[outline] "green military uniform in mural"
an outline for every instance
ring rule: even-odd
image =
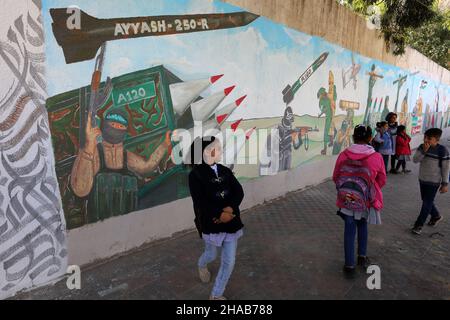
[[[342,149],[344,149],[350,146],[351,142],[351,137],[353,132],[354,126],[353,117],[354,119],[354,112],[352,109],[348,109],[346,118],[342,121],[341,127],[336,136],[333,147],[333,155],[337,155],[341,153]]]
[[[128,131],[129,125],[127,118],[127,112],[120,107],[109,112],[105,117],[100,129],[95,126],[90,114],[85,132],[86,136],[86,145],[80,150],[73,167],[71,177],[71,185],[74,192],[78,197],[88,197],[87,223],[90,223],[138,210],[138,176],[144,177],[146,173],[153,171],[164,158],[166,153],[171,151],[170,132],[166,135],[166,139],[155,151],[148,160],[126,149],[124,145],[125,137]],[[99,136],[103,141],[98,143]]]
[[[100,164],[100,168],[94,180],[94,185],[89,197],[88,206],[88,222],[94,222],[98,220],[102,220],[110,216],[117,216],[132,212],[137,210],[138,202],[138,178],[132,171],[128,169],[128,158],[127,151],[123,148],[123,164],[122,168],[112,169],[107,166],[103,144],[98,144],[97,148]],[[108,121],[113,121],[122,125],[128,128],[128,122],[123,114],[116,112],[108,115],[105,120]]]
[[[118,170],[110,169],[106,166],[103,149],[102,145],[98,145],[98,151],[101,165],[101,169],[95,178],[94,186],[88,200],[88,222],[93,222],[107,218],[111,216],[117,216],[138,210],[138,179],[136,175],[127,168],[127,152],[123,152],[124,164],[124,168]]]
[[[323,136],[324,142],[324,148],[325,150],[327,146],[330,141],[329,130],[330,132],[332,121],[332,116],[331,101],[325,88],[320,88],[318,94],[317,94],[319,101],[319,107],[322,114],[325,114],[326,119],[325,121],[324,138]]]
[[[337,96],[336,87],[334,84],[334,77],[330,71],[329,82],[329,91],[328,93],[324,87],[320,88],[317,94],[319,101],[319,107],[321,114],[325,114],[326,120],[325,118],[324,138],[324,147],[320,154],[325,155],[328,147],[332,147],[334,142],[334,137],[336,133],[336,130],[334,122],[334,117],[336,108],[336,104]]]

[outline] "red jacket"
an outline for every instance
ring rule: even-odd
[[[401,133],[403,134],[397,135],[396,142],[396,155],[410,155],[412,154],[410,144],[411,138],[405,133]]]

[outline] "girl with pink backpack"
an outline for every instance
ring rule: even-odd
[[[355,275],[355,242],[356,234],[358,234],[358,254],[357,265],[366,268],[370,265],[370,261],[367,256],[368,224],[381,224],[381,220],[380,213],[383,207],[383,196],[381,190],[386,182],[386,173],[385,166],[382,155],[376,152],[370,144],[372,140],[372,128],[361,125],[358,125],[354,130],[353,138],[354,144],[341,153],[337,160],[333,176],[333,180],[336,184],[337,190],[337,205],[339,209],[338,215],[342,217],[345,222],[344,242],[345,258],[344,273],[349,276]]]

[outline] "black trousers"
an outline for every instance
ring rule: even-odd
[[[398,162],[396,168],[397,172],[400,168],[401,166],[404,172],[406,169],[406,160],[398,160]]]
[[[395,170],[396,166],[396,159],[397,159],[395,155],[391,155],[391,170]]]

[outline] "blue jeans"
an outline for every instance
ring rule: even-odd
[[[434,200],[438,191],[440,187],[439,185],[433,185],[425,184],[421,182],[420,185],[421,197],[423,202],[420,214],[415,224],[415,227],[422,227],[425,223],[429,214],[433,218],[439,218],[440,214],[435,205]]]
[[[368,231],[368,228],[366,219],[355,220],[353,216],[344,216],[345,224],[344,242],[345,254],[345,266],[351,267],[355,267],[355,243],[356,231],[358,234],[358,256],[362,256],[365,257],[367,253]]]
[[[226,286],[233,271],[235,263],[236,252],[237,246],[237,240],[233,241],[224,241],[222,246],[221,259],[221,263],[220,268],[213,287],[212,296],[217,297],[223,296]],[[207,265],[215,260],[217,255],[217,247],[208,242],[205,241],[205,250],[203,254],[200,258],[197,265],[201,268],[207,267]]]
[[[389,156],[390,155],[382,155],[384,162],[386,174],[388,172]]]

